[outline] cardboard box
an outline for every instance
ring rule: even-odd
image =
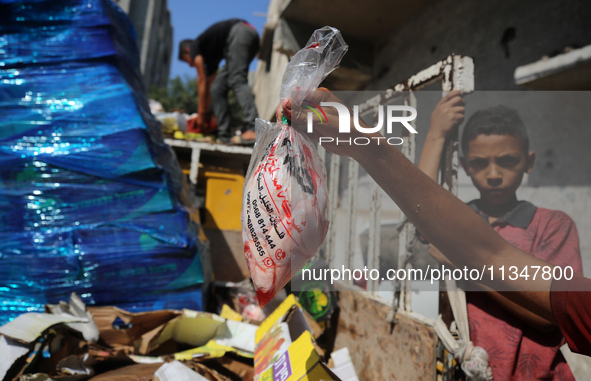
[[[314,337],[320,334],[317,327],[313,329],[315,322],[305,314],[294,295],[289,295],[274,312],[263,321],[257,330],[255,337],[255,381],[277,381],[314,380],[318,381],[339,380],[325,365],[320,354],[321,352],[315,345]]]
[[[155,336],[155,330],[181,315],[181,311],[166,310],[136,313],[132,313],[115,307],[108,306],[104,307],[89,307],[88,309],[92,315],[96,324],[100,331],[101,338],[105,343],[114,348],[131,348],[133,353],[133,347],[147,347],[150,342]],[[118,326],[117,321],[126,325],[124,327]]]
[[[332,373],[324,363],[315,348],[313,335],[310,332],[306,331],[301,334],[299,338],[291,344],[287,350],[280,354],[275,362],[264,371],[259,377],[255,374],[255,380],[264,381],[334,381],[340,380],[337,376]]]

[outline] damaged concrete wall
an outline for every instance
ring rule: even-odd
[[[476,90],[518,90],[522,88],[514,84],[514,71],[519,66],[539,60],[542,56],[558,54],[566,47],[581,47],[591,43],[591,25],[588,21],[591,14],[591,2],[584,0],[573,0],[557,3],[551,0],[541,0],[478,2],[467,0],[444,0],[435,2],[420,14],[390,34],[375,60],[372,82],[366,90],[377,90],[384,89],[405,79],[419,70],[454,53],[473,57],[475,61],[475,76]]]
[[[435,371],[437,337],[432,327],[406,313],[397,313],[397,322],[394,326],[386,322],[386,317],[390,308],[382,303],[369,298],[366,292],[350,291],[340,291],[339,296],[339,303],[340,311],[337,335],[335,345],[335,350],[345,347],[349,349],[359,380],[434,380],[436,376]]]
[[[151,86],[166,87],[170,71],[172,56],[173,28],[171,22],[170,12],[167,6],[167,0],[114,0],[124,12],[128,14],[132,22],[137,35],[137,42],[141,60],[140,65],[141,72],[143,76],[145,87],[149,90]]]
[[[282,43],[286,43],[287,36],[281,33],[282,29],[280,15],[284,6],[289,2],[286,0],[270,0],[267,14],[268,18],[261,37],[261,48],[259,54],[259,59],[255,75],[253,91],[255,95],[255,101],[258,112],[260,118],[267,120],[273,120],[276,108],[279,104],[279,96],[283,74],[289,61],[289,57],[286,52],[280,49]]]

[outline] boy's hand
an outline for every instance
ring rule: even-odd
[[[419,169],[432,179],[438,181],[442,153],[445,145],[445,141],[464,119],[464,103],[461,91],[455,90],[450,92],[439,101],[432,114],[430,128],[427,134],[419,162]]]
[[[433,111],[431,118],[429,134],[431,134],[433,138],[438,138],[447,139],[453,130],[459,126],[464,119],[464,113],[465,109],[461,91],[457,90],[453,90],[441,99]]]

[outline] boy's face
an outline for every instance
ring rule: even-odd
[[[528,153],[524,152],[519,138],[508,135],[479,135],[469,142],[467,155],[462,160],[462,164],[473,183],[480,193],[483,201],[495,205],[501,205],[513,200],[517,189],[521,184],[524,173],[531,173],[535,157],[534,151]]]

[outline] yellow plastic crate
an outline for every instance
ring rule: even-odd
[[[206,211],[203,227],[224,230],[241,230],[241,223],[240,219],[242,199],[242,194],[244,183],[244,176],[239,172],[220,169],[212,169],[206,167],[204,171],[200,172],[200,181],[206,181],[205,207]]]

